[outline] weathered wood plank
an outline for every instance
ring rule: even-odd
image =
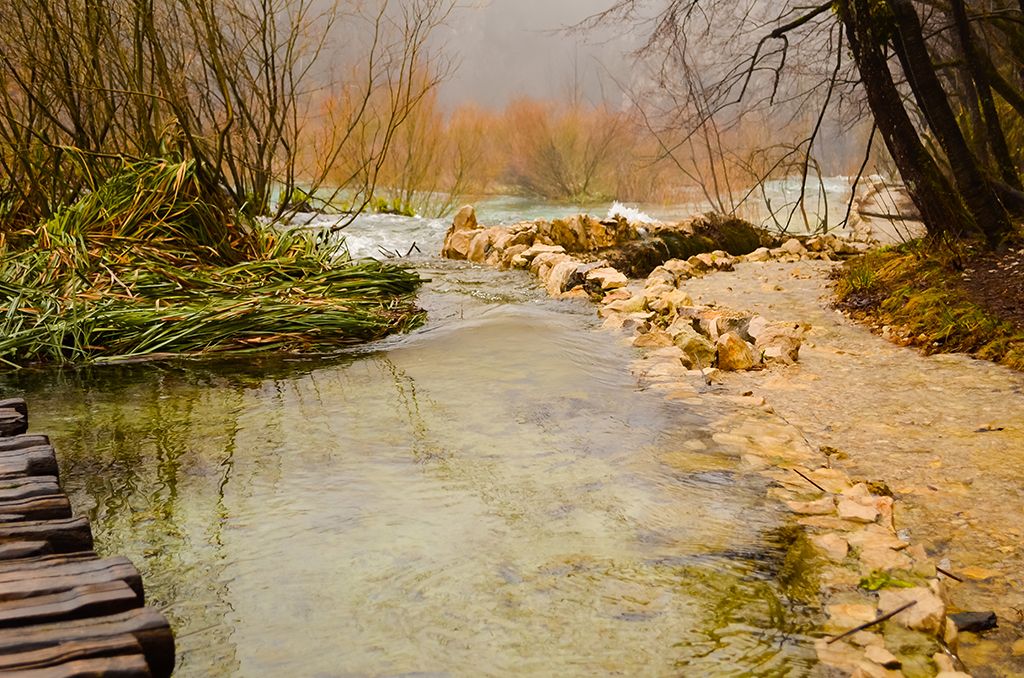
[[[0,409],[13,409],[27,418],[29,414],[26,401],[23,398],[17,397],[15,398],[8,398],[0,399]]]
[[[69,563],[77,563],[100,560],[97,554],[93,551],[81,551],[72,553],[52,554],[19,559],[0,561],[0,574],[9,572],[28,571],[53,567]]]
[[[53,549],[51,545],[45,541],[22,540],[4,543],[0,543],[0,561],[15,559],[23,559],[33,557],[41,556],[53,553]]]
[[[85,560],[81,559],[59,561],[55,560],[25,561],[21,567],[10,567],[0,570],[0,601],[37,596],[71,589],[76,586],[114,581],[121,581],[130,587],[135,593],[140,605],[145,601],[141,576],[130,560],[122,556],[102,559]]]
[[[153,675],[150,671],[143,655],[118,655],[120,656],[92,658],[77,660],[50,667],[14,671],[6,675],[12,678],[148,678]]]
[[[54,450],[50,445],[40,445],[14,450],[0,450],[0,478],[7,480],[21,476],[47,476],[58,477],[59,471]]]
[[[79,619],[116,613],[139,607],[140,602],[136,593],[125,582],[117,580],[90,584],[83,584],[69,589],[37,596],[0,601],[0,627],[8,628],[29,626],[45,622]]]
[[[31,435],[21,435],[8,438],[0,438],[0,452],[44,445],[51,445],[48,436],[44,435],[33,434]]]
[[[12,436],[22,434],[26,432],[28,427],[28,420],[27,416],[11,408],[0,408],[0,436]]]
[[[62,493],[56,477],[50,476],[28,476],[21,478],[13,478],[0,481],[0,506],[3,502],[20,500],[38,496],[48,496]]]
[[[31,497],[23,500],[0,502],[0,510],[6,515],[14,515],[19,516],[16,520],[33,521],[68,518],[72,516],[70,502],[66,496],[61,493],[50,496]]]
[[[29,541],[46,541],[54,553],[69,553],[79,551],[92,550],[93,540],[88,521],[84,517],[67,519],[39,521],[26,521],[0,524],[0,545],[8,542]]]
[[[85,640],[76,640],[49,647],[17,653],[0,655],[0,672],[44,668],[78,660],[123,655],[142,655],[142,650],[137,640],[128,634],[113,637]]]
[[[139,642],[153,675],[162,678],[169,677],[174,667],[174,639],[167,621],[162,615],[149,608],[138,608],[123,613],[88,619],[46,624],[16,629],[0,629],[0,655],[21,653],[60,645],[69,641],[99,639],[130,634]]]

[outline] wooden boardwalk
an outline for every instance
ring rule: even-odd
[[[0,400],[0,675],[39,678],[170,676],[175,664],[174,638],[165,616],[145,606],[141,576],[129,560],[123,557],[101,558],[94,554],[91,530],[87,519],[73,517],[68,497],[60,490],[55,452],[45,435],[27,435],[28,411],[23,399]]]

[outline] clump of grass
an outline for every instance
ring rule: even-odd
[[[161,353],[184,354],[280,350],[322,352],[347,342],[367,340],[411,328],[424,317],[411,300],[421,280],[414,272],[374,261],[351,261],[340,241],[320,242],[307,234],[283,232],[248,220],[219,207],[218,196],[207,188],[194,163],[149,160],[126,164],[118,175],[33,229],[11,234],[0,248],[0,361],[11,367],[35,363],[80,363]]]
[[[919,346],[927,352],[964,352],[1024,371],[1024,333],[1011,323],[1000,319],[968,298],[958,284],[958,274],[949,261],[934,252],[927,252],[919,241],[872,252],[846,262],[836,277],[836,293],[840,307],[876,324],[900,328],[908,343]]]

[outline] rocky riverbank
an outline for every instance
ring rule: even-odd
[[[445,240],[445,256],[508,268],[521,268],[534,273],[552,296],[595,300],[607,327],[624,333],[643,351],[633,367],[641,388],[659,389],[668,397],[705,405],[712,398],[724,416],[714,425],[716,442],[732,447],[746,468],[771,480],[771,495],[790,509],[801,532],[790,548],[794,559],[805,561],[814,572],[830,635],[815,642],[820,661],[838,675],[875,676],[965,676],[957,656],[958,626],[949,616],[949,595],[934,554],[897,529],[896,517],[902,509],[901,494],[891,491],[886,474],[864,475],[845,471],[840,448],[811,442],[803,430],[777,411],[776,404],[747,386],[783,378],[800,367],[801,349],[817,328],[793,309],[734,310],[723,305],[723,299],[693,294],[704,280],[747,278],[766,266],[828,266],[827,262],[865,250],[866,246],[829,237],[787,240],[782,243],[762,243],[741,253],[718,249],[661,261],[642,279],[632,279],[610,264],[609,249],[622,250],[631,238],[644,238],[641,227],[578,216],[553,229],[549,222],[532,222],[505,228],[481,228],[470,210],[462,210]],[[706,274],[739,268],[746,276],[711,276]],[[729,301],[738,308],[751,308],[732,294]],[[557,237],[557,229],[573,232],[570,240]],[[696,233],[700,226],[675,228]]]

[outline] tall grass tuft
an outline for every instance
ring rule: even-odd
[[[229,204],[210,191],[194,163],[150,160],[126,163],[121,172],[35,228],[13,233],[0,246],[0,362],[12,367],[35,363],[82,363],[149,355],[281,350],[322,353],[347,342],[368,340],[411,328],[424,318],[411,299],[421,281],[416,274],[393,264],[350,260],[341,243],[320,243],[307,234],[285,232],[251,221],[220,206]]]

